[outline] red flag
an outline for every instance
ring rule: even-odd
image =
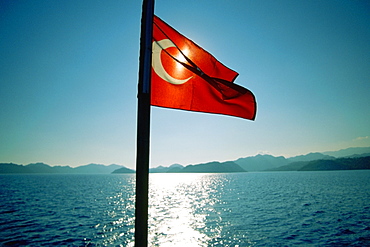
[[[151,102],[151,105],[169,108],[228,115],[254,120],[256,113],[256,103],[254,95],[247,89],[233,83],[238,73],[228,68],[218,61],[210,54],[196,44],[179,33],[156,16],[154,16],[153,31],[152,56]]]

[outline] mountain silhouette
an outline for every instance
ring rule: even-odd
[[[64,174],[109,174],[116,170],[120,168],[125,168],[122,166],[114,164],[107,166],[99,164],[90,164],[73,168],[68,166],[50,166],[46,164],[39,162],[41,163],[35,163],[29,164],[25,166],[11,163],[0,163],[0,174],[9,173],[41,173]]]
[[[349,148],[343,149],[336,151],[334,151],[322,152],[322,154],[333,156],[337,158],[346,157],[354,155],[364,154],[366,153],[370,153],[370,147],[353,147]]]
[[[357,148],[351,148],[334,151],[319,153],[310,153],[289,158],[281,156],[276,157],[271,155],[259,155],[241,158],[234,161],[219,162],[215,161],[206,163],[183,166],[179,164],[174,164],[168,167],[160,166],[156,168],[151,168],[149,172],[156,173],[218,173],[229,172],[280,171],[300,171],[337,170],[370,169],[370,147],[359,147]],[[134,173],[135,171],[120,165],[113,164],[108,166],[100,164],[90,164],[76,167],[64,166],[52,166],[39,162],[26,165],[22,165],[11,163],[0,163],[0,174],[19,173],[76,174],[87,174]]]
[[[111,172],[114,174],[130,173],[135,173],[135,171],[131,169],[124,167],[120,167],[122,168],[117,169]]]
[[[314,171],[335,170],[355,170],[370,169],[370,156],[366,157],[354,158],[340,158],[333,160],[319,160],[311,161],[306,165],[300,169],[298,170],[301,171]]]
[[[297,162],[304,161],[321,160],[326,160],[335,159],[335,157],[327,155],[325,155],[321,153],[316,152],[314,153],[310,153],[305,155],[301,155],[293,157],[286,159],[290,162]]]
[[[283,156],[275,157],[271,155],[259,155],[261,154],[254,156],[250,157],[240,158],[234,161],[237,164],[242,168],[247,171],[263,171],[268,169],[275,168],[285,165],[289,163],[289,161],[285,158]]]
[[[169,167],[160,166],[155,168],[150,168],[150,172],[153,173],[162,173],[173,172],[177,172],[184,168],[182,165],[178,164],[174,164]]]
[[[336,160],[335,156],[344,154],[351,155],[347,158],[353,158],[366,156],[370,156],[366,153],[360,153],[368,151],[370,147],[368,148],[352,148],[339,150],[337,154],[334,150],[330,152],[333,156],[326,154],[316,152],[303,155],[299,155],[294,157],[288,158],[281,156],[276,157],[271,155],[259,155],[241,158],[234,161],[233,162],[241,167],[243,170],[251,172],[274,171],[296,171],[301,170],[312,161],[324,160],[328,160],[327,164],[330,164],[329,160]],[[203,167],[193,167],[203,164],[194,165],[190,165],[189,168],[184,168],[180,165],[176,164],[175,165],[181,166],[176,168],[166,167],[161,166],[156,168],[150,168],[151,172],[199,172],[198,170],[202,170]],[[204,170],[200,172],[205,172],[208,170],[210,172],[214,172],[216,170],[211,167],[212,166],[211,162],[205,164],[211,164],[208,168]],[[318,166],[315,168],[305,168],[308,169],[316,169],[320,170],[324,169]],[[353,165],[346,168],[354,169],[355,165]],[[354,163],[361,162],[358,160],[353,160]],[[368,169],[364,164],[362,169]],[[335,166],[329,166],[335,170]],[[342,169],[339,165],[337,168]],[[320,162],[324,163],[323,161]]]
[[[189,165],[180,170],[179,172],[184,173],[219,173],[240,172],[246,172],[246,171],[234,162],[230,161],[229,161],[221,163],[219,162],[211,162],[202,164],[194,165]]]

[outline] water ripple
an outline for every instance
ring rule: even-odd
[[[150,179],[149,238],[150,246],[291,246],[297,245],[310,246],[370,246],[370,197],[369,170],[345,172],[296,172],[224,174],[151,174]],[[134,209],[135,196],[134,191],[135,179],[134,175],[1,175],[0,179],[0,246],[134,246]]]

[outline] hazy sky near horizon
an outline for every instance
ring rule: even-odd
[[[302,1],[288,0],[190,1],[156,0],[155,14],[216,57],[221,62],[239,73],[236,83],[249,89],[256,95],[258,111],[255,121],[226,116],[166,109],[152,107],[151,124],[151,167],[176,163],[184,165],[218,160],[223,161],[264,153],[289,157],[310,152],[336,150],[349,147],[370,146],[370,1]],[[52,165],[80,166],[90,163],[118,164],[135,169],[136,149],[136,137],[138,62],[141,12],[142,1],[96,1],[92,0],[66,1],[0,1],[0,161],[23,164],[42,162]]]

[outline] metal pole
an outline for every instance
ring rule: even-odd
[[[140,50],[139,67],[138,98],[137,134],[136,174],[136,196],[135,219],[135,247],[144,247],[148,246],[148,214],[149,182],[149,158],[150,136],[150,91],[151,71],[152,49],[152,41],[154,6],[154,0],[143,0],[141,26]]]

